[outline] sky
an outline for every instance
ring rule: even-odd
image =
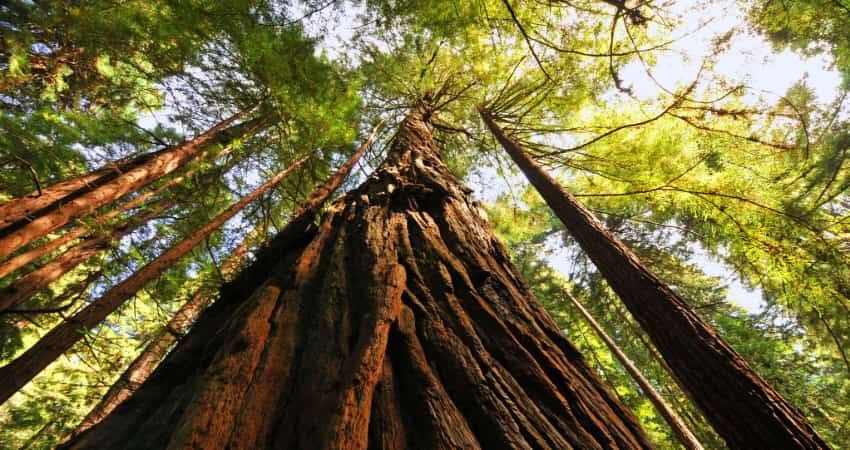
[[[678,0],[670,7],[684,19],[680,34],[685,36],[671,46],[673,51],[659,54],[657,63],[648,70],[639,60],[623,68],[619,74],[640,100],[656,99],[663,89],[673,91],[692,82],[699,71],[702,60],[712,53],[712,39],[731,30],[736,30],[729,42],[729,48],[716,58],[715,72],[727,79],[751,87],[745,99],[755,101],[760,99],[773,104],[795,83],[803,79],[815,92],[820,102],[827,103],[833,100],[841,81],[840,73],[829,68],[829,56],[805,57],[790,50],[777,52],[761,37],[747,31],[744,20],[744,12],[739,3],[726,0],[715,0],[699,7],[696,1]],[[748,289],[725,264],[713,257],[704,249],[694,244],[694,261],[706,274],[721,278],[727,287],[727,299],[753,313],[761,311],[765,306],[761,291]],[[481,200],[492,201],[512,187],[515,192],[521,192],[524,181],[519,179],[504,180],[492,172],[482,171],[480,185],[471,185]],[[545,258],[552,267],[566,276],[572,268],[572,261],[562,248],[549,248],[553,251]]]
[[[777,52],[762,38],[747,31],[744,19],[744,11],[735,0],[713,0],[706,3],[693,0],[678,0],[667,7],[682,19],[684,24],[678,29],[680,38],[670,46],[670,51],[657,53],[657,63],[649,69],[636,60],[620,70],[619,75],[640,100],[656,99],[663,90],[673,91],[692,82],[699,71],[702,62],[712,51],[712,40],[734,29],[727,50],[717,56],[714,72],[736,84],[740,83],[750,87],[747,95],[750,100],[775,103],[790,86],[802,79],[813,89],[822,103],[831,101],[841,81],[840,74],[830,69],[828,56],[804,57],[790,50]],[[304,22],[306,32],[320,38],[319,51],[334,59],[352,55],[347,45],[355,33],[363,6],[348,6],[344,11],[330,8],[307,18]],[[748,290],[723,263],[713,258],[702,248],[694,247],[695,261],[708,275],[720,277],[727,286],[729,300],[752,312],[757,312],[764,307],[760,290]],[[514,192],[520,192],[525,180],[519,177],[506,180],[496,175],[495,169],[486,168],[476,176],[467,180],[479,201],[492,201],[513,186]],[[570,271],[571,262],[564,252],[554,247],[547,258],[551,266],[566,275]],[[164,117],[163,111],[156,115],[144,118],[142,124],[149,128]],[[656,33],[667,33],[659,29]]]

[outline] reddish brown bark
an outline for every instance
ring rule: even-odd
[[[703,450],[703,446],[678,415],[664,400],[649,381],[596,321],[593,317],[584,307],[568,290],[563,289],[563,297],[574,305],[585,319],[639,386],[676,435],[683,446],[690,450]]]
[[[213,231],[222,225],[248,204],[273,187],[293,171],[309,159],[309,154],[286,169],[280,172],[206,224],[121,282],[110,289],[95,301],[69,319],[54,328],[34,345],[15,360],[0,369],[0,379],[6,380],[0,386],[0,403],[4,402],[13,394],[58,357],[83,337],[85,331],[96,326],[148,283],[160,275],[176,261],[187,253]]]
[[[597,448],[650,448],[633,416],[615,400],[529,292],[487,224],[484,215],[438,157],[427,123],[430,110],[424,105],[404,119],[386,162],[362,185],[332,205],[317,231],[278,237],[269,249],[235,281],[135,395],[99,424],[69,443],[68,448],[285,448],[290,449]]]
[[[56,183],[40,191],[35,191],[24,197],[7,201],[0,205],[0,231],[51,207],[62,201],[67,200],[86,191],[90,190],[112,179],[130,168],[147,162],[161,152],[155,152],[108,164],[103,167],[82,175]]]
[[[102,398],[74,430],[63,442],[70,440],[98,423],[120,404],[131,396],[150,375],[180,337],[184,335],[210,300],[209,292],[204,289],[198,289],[190,298],[175,314],[161,332],[128,367]],[[228,257],[220,267],[220,273],[225,276],[231,275],[238,268],[250,249],[260,232],[261,228],[255,228]]]
[[[676,379],[695,402],[718,433],[730,447],[738,449],[828,449],[828,445],[816,432],[801,413],[789,404],[753,370],[745,360],[730,346],[680,297],[646,268],[633,252],[615,236],[580,203],[528,156],[517,143],[502,130],[486,110],[481,110],[481,116],[494,135],[576,240],[651,339],[671,368]]]
[[[4,277],[34,261],[91,232],[91,227],[83,225],[75,227],[58,237],[42,245],[8,259],[0,264],[0,278]],[[174,177],[155,189],[150,190],[123,203],[115,209],[104,214],[97,216],[95,220],[95,226],[99,227],[104,225],[121,214],[140,205],[197,173],[198,168],[193,168],[178,176]],[[233,146],[228,146],[214,156],[221,157],[232,151]],[[201,156],[206,156],[206,152]]]
[[[113,242],[117,241],[160,214],[174,203],[171,199],[166,199],[125,221],[91,236],[74,246],[66,250],[42,266],[28,273],[0,291],[0,312],[16,306],[26,301],[61,277],[100,252],[109,248]]]
[[[203,158],[204,154],[199,153],[215,144],[224,144],[233,139],[250,134],[261,128],[266,121],[263,116],[227,128],[228,125],[249,111],[243,111],[217,125],[201,135],[158,153],[153,157],[141,164],[129,168],[109,181],[90,189],[86,189],[66,202],[55,202],[40,211],[28,211],[27,215],[33,217],[31,221],[19,220],[0,230],[0,258],[6,257],[26,245],[58,229],[73,220],[92,213],[101,207],[112,203],[127,194],[135,191],[173,172],[186,163],[196,158]],[[17,202],[32,199],[25,198],[11,201],[10,209],[20,208]]]

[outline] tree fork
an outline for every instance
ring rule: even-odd
[[[584,307],[565,287],[562,292],[564,298],[570,301],[579,311],[584,318],[633,378],[650,400],[677,436],[685,448],[691,450],[703,450],[703,446],[678,415],[664,400],[647,379],[604,330]]]
[[[85,331],[97,325],[149,282],[161,274],[176,261],[187,253],[213,231],[222,225],[248,204],[273,187],[310,158],[311,154],[308,154],[264,183],[186,238],[173,246],[155,259],[110,289],[99,298],[69,319],[54,328],[29,349],[16,359],[0,369],[0,379],[6,380],[0,387],[0,405],[12,395],[69,348],[84,336]]]
[[[583,249],[659,350],[683,388],[695,402],[718,433],[731,448],[742,449],[766,448],[825,449],[830,448],[799,411],[788,403],[752,369],[746,361],[727,343],[680,297],[646,268],[634,253],[604,226],[598,219],[525,153],[521,147],[497,125],[491,113],[482,107],[478,109],[484,122],[499,142]]]
[[[145,385],[101,423],[72,441],[66,448],[244,448],[339,449],[546,448],[621,449],[652,448],[632,415],[614,398],[534,298],[509,261],[509,255],[490,230],[483,213],[440,160],[428,126],[431,107],[423,103],[403,120],[385,162],[360,186],[331,205],[314,237],[304,246],[275,250],[269,258],[279,261],[276,269],[254,272],[236,289],[223,289],[217,316],[206,314]]]
[[[222,144],[236,138],[251,134],[264,126],[268,119],[262,115],[225,129],[230,123],[248,112],[243,111],[220,123],[201,135],[158,153],[149,160],[128,170],[105,183],[73,197],[63,204],[53,204],[42,211],[37,211],[31,221],[19,220],[0,229],[0,258],[4,258],[19,249],[76,219],[91,213],[103,206],[110,204],[127,194],[135,191],[173,172],[194,158],[203,150],[214,144]],[[19,207],[18,202],[30,199],[25,198],[11,201],[10,210]]]

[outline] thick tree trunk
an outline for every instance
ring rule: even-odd
[[[54,328],[28,350],[12,362],[0,369],[0,379],[5,380],[0,386],[0,405],[47,366],[84,336],[85,331],[96,326],[149,282],[157,277],[204,239],[247,205],[274,186],[298,167],[308,160],[309,154],[279,173],[183,240],[173,246],[161,255],[126,279],[111,288],[98,299],[69,319]]]
[[[615,236],[582,205],[529,157],[516,142],[500,128],[486,110],[481,110],[481,116],[494,135],[577,241],[659,350],[677,379],[730,447],[738,449],[825,449],[830,447],[816,432],[801,413],[790,405],[760,377],[754,372],[747,362],[718,335],[711,326],[699,317],[688,304],[646,268],[632,251]]]
[[[174,200],[166,199],[121,223],[115,225],[108,230],[101,231],[91,236],[74,246],[66,250],[44,265],[28,273],[0,291],[0,312],[16,306],[26,301],[61,277],[100,252],[109,248],[112,243],[117,241],[160,214],[174,204]]]
[[[292,449],[597,448],[651,448],[633,416],[616,401],[538,303],[510,263],[506,251],[491,232],[483,214],[439,159],[427,125],[429,108],[423,104],[404,120],[386,162],[362,185],[332,205],[316,233],[289,233],[285,240],[279,235],[271,247],[231,286],[135,395],[99,424],[69,444],[68,448],[283,448]]]
[[[199,153],[215,144],[224,144],[236,138],[251,134],[263,126],[266,120],[263,116],[226,128],[228,124],[246,112],[241,112],[191,140],[186,141],[156,155],[142,164],[130,168],[107,182],[72,197],[66,202],[55,202],[42,210],[30,211],[25,219],[19,220],[0,230],[0,258],[4,258],[19,249],[61,227],[73,220],[94,212],[99,208],[112,203],[127,194],[135,191],[173,172],[191,160],[203,158],[207,153]],[[31,199],[23,198],[8,203],[13,203]],[[8,207],[14,210],[17,205],[13,204]]]
[[[175,314],[161,332],[128,367],[102,398],[73,431],[62,442],[70,440],[100,422],[120,404],[131,396],[151,374],[172,347],[189,329],[210,299],[209,291],[202,288],[196,291],[190,298]],[[233,274],[240,265],[262,230],[259,226],[251,232],[227,258],[220,268],[220,272],[224,277]]]
[[[593,317],[575,297],[564,288],[563,294],[564,298],[570,301],[578,310],[591,327],[602,340],[639,386],[674,432],[684,447],[690,450],[703,450],[702,445],[677,414],[665,401],[635,365],[596,321]]]
[[[0,264],[0,278],[4,277],[34,261],[91,232],[91,227],[83,225],[75,227],[58,237],[37,247],[8,259]],[[150,190],[123,203],[115,209],[96,217],[94,226],[99,227],[104,225],[121,214],[143,203],[197,173],[198,168],[193,168],[178,176],[172,178],[157,188]],[[214,157],[222,157],[232,150],[233,146],[227,146]]]

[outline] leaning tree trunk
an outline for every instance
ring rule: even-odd
[[[79,225],[69,230],[60,236],[32,249],[14,256],[0,263],[0,279],[10,274],[43,256],[48,254],[81,237],[91,232],[91,227],[84,225]],[[121,214],[134,208],[192,176],[199,171],[201,167],[194,167],[181,174],[170,179],[155,189],[149,190],[123,203],[116,208],[95,218],[95,226],[103,226],[111,220],[116,218]],[[233,146],[229,145],[213,156],[217,158],[224,156],[233,150]],[[199,159],[207,155],[203,154]]]
[[[703,412],[714,428],[731,448],[742,449],[829,449],[828,445],[817,433],[800,412],[789,404],[751,368],[747,362],[727,343],[679,296],[645,267],[635,254],[615,236],[586,208],[573,196],[562,189],[560,185],[523,151],[521,147],[496,124],[491,114],[482,108],[481,116],[497,139],[576,240],[651,339],[671,368],[675,378]]]
[[[60,203],[68,200],[113,179],[129,169],[146,163],[166,149],[110,163],[100,168],[73,178],[61,181],[39,191],[35,191],[23,197],[7,201],[0,205],[0,231],[12,225]]]
[[[112,287],[100,297],[72,317],[53,328],[35,344],[16,359],[0,369],[0,379],[5,380],[0,386],[0,405],[4,402],[63,353],[84,337],[85,331],[96,326],[148,283],[160,275],[179,259],[248,204],[276,185],[312,155],[308,154],[286,169],[280,172],[217,216],[124,280]]]
[[[332,205],[318,230],[280,237],[232,285],[224,287],[221,297],[136,394],[95,427],[68,444],[68,448],[170,448],[405,449],[483,448],[492,449],[549,448],[651,448],[634,417],[612,396],[536,300],[509,261],[508,254],[490,230],[483,213],[439,158],[426,123],[431,109],[423,104],[403,121],[387,160],[365,183]]]
[[[19,278],[9,285],[0,290],[0,312],[10,309],[28,300],[57,280],[100,252],[109,248],[112,244],[161,214],[167,209],[174,204],[174,199],[166,198],[149,207],[123,222],[114,225],[105,230],[101,230],[77,244],[69,248],[45,264]]]
[[[577,299],[567,290],[563,288],[563,297],[571,302],[579,311],[584,318],[638,385],[668,424],[684,447],[689,450],[704,450],[702,445],[680,417],[666,402],[663,398],[636,366]]]
[[[236,117],[240,117],[243,112],[220,123],[201,135],[160,152],[142,164],[135,166],[106,182],[71,198],[66,203],[56,202],[41,210],[32,212],[25,217],[0,229],[0,258],[4,258],[19,249],[76,219],[92,213],[101,207],[109,204],[173,172],[191,160],[204,157],[202,151],[216,144],[224,144],[234,139],[248,135],[260,129],[268,120],[262,116],[225,128]],[[29,200],[29,197],[10,201],[12,209],[20,201]]]

